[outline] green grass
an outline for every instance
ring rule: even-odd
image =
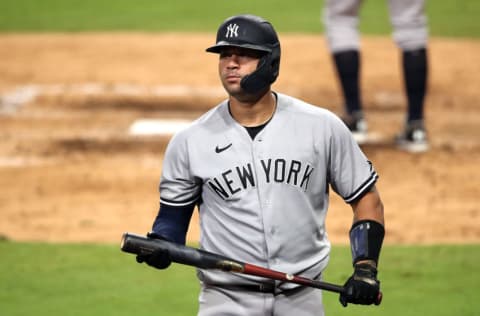
[[[310,0],[305,2],[303,6],[296,8],[293,17],[291,14],[293,6],[291,2],[270,0],[262,1],[251,0],[238,2],[230,1],[215,1],[211,0],[201,1],[177,1],[139,0],[135,1],[123,0],[84,0],[80,1],[68,0],[1,0],[0,5],[0,29],[6,31],[16,30],[21,31],[50,31],[61,30],[72,31],[127,30],[167,31],[171,30],[186,31],[215,31],[221,21],[227,16],[247,12],[268,16],[277,22],[282,21],[282,28],[297,30],[310,29],[311,31],[320,30],[319,16],[321,4],[317,1]]]
[[[324,295],[326,302],[327,315],[343,316],[341,315],[369,316],[382,315],[397,316],[449,316],[454,315],[471,316],[478,315],[480,304],[478,300],[480,296],[480,274],[478,270],[478,263],[480,259],[480,245],[438,246],[392,246],[384,247],[381,256],[379,268],[379,276],[384,297],[381,306],[351,306],[344,308],[337,304],[337,297],[328,293]],[[343,256],[349,249],[341,247],[334,247],[329,265],[325,274],[328,279],[338,280],[347,279],[349,272],[350,262]]]
[[[221,1],[207,0],[199,1],[139,0],[133,1],[121,0],[0,0],[0,32],[39,32],[62,31],[72,32],[87,31],[215,31],[221,21],[228,16],[247,12],[263,16],[272,21],[279,32],[301,32],[318,33],[323,32],[321,17],[323,1],[313,0],[304,0],[300,2],[283,0],[269,0]],[[480,24],[477,19],[480,14],[480,0],[439,1],[427,1],[427,10],[432,36],[465,37],[480,37]],[[385,35],[391,33],[386,1],[365,1],[361,13],[361,29],[363,33]]]
[[[194,268],[175,264],[167,270],[159,271],[136,263],[133,255],[123,253],[114,245],[21,243],[0,241],[0,314],[9,316],[24,315],[49,316],[54,315],[114,315],[118,316],[127,315],[196,315],[198,286]],[[383,249],[379,273],[385,298],[380,306],[349,306],[345,309],[340,305],[336,294],[324,292],[327,315],[338,315],[373,316],[377,315],[402,316],[417,315],[446,316],[454,315],[471,316],[478,315],[480,295],[478,265],[480,258],[480,245],[465,245],[461,246],[388,246]],[[349,252],[347,247],[335,246],[332,252],[332,258],[325,274],[325,281],[342,284],[351,272]]]
[[[107,245],[59,245],[0,242],[0,315],[12,316],[23,315],[49,316],[54,315],[103,315],[129,316],[152,315],[195,315],[198,288],[194,269],[176,264],[166,272],[161,272],[136,263],[134,256],[120,252],[119,247]]]

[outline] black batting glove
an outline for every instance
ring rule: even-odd
[[[341,293],[339,299],[341,304],[346,307],[348,303],[359,304],[364,305],[379,304],[380,283],[377,279],[377,270],[373,265],[366,263],[360,263],[354,265],[354,272],[344,285],[345,291]]]
[[[136,255],[136,260],[139,264],[144,262],[153,267],[159,269],[165,269],[169,267],[172,261],[169,252],[161,249],[158,249],[149,254]],[[159,235],[155,233],[151,232],[152,233],[147,233],[147,237],[159,239],[166,240],[166,239]]]

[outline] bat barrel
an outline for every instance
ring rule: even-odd
[[[157,243],[153,243],[148,239],[146,237],[135,234],[129,233],[124,233],[121,240],[121,245],[120,247],[123,252],[140,255],[148,255],[152,253],[160,247]]]
[[[121,242],[121,250],[125,252],[140,255],[149,255],[155,251],[160,249],[168,252],[172,261],[178,263],[205,269],[218,269],[226,271],[230,271],[241,272],[243,269],[243,264],[234,260],[222,256],[168,241],[160,239],[152,238],[130,233],[124,233]]]

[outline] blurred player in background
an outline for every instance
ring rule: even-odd
[[[393,38],[402,53],[402,65],[408,108],[405,124],[403,131],[395,137],[395,143],[400,148],[412,152],[423,152],[428,150],[428,143],[424,120],[424,100],[426,95],[428,67],[427,46],[428,35],[427,20],[424,10],[425,0],[388,0],[390,19],[393,29]],[[359,32],[358,28],[359,20],[359,11],[363,0],[326,0],[323,15],[326,31],[327,41],[334,61],[344,98],[346,112],[343,116],[343,120],[352,132],[356,140],[361,144],[368,140],[367,125],[363,111],[361,92],[359,81],[361,64]]]

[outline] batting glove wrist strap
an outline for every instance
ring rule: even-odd
[[[383,225],[373,220],[362,220],[354,223],[350,231],[350,240],[353,263],[354,264],[360,261],[371,260],[377,264],[378,262],[379,256],[385,233]]]

